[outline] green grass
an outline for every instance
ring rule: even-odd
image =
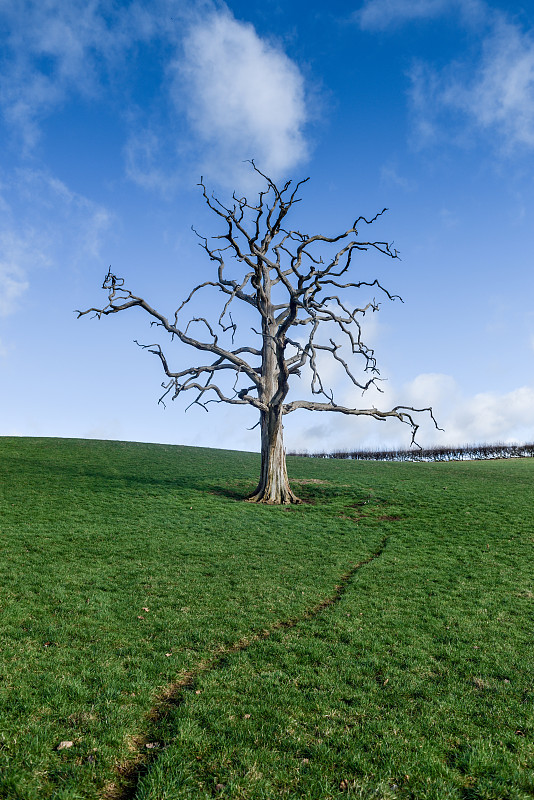
[[[142,800],[190,798],[389,798],[484,800],[521,800],[534,797],[534,523],[533,459],[485,462],[398,464],[288,459],[290,478],[307,504],[284,509],[245,504],[238,499],[253,488],[260,466],[256,455],[179,447],[89,441],[3,438],[0,447],[0,797],[16,800],[100,798],[107,783],[117,781],[116,764],[137,764],[139,745],[154,744],[129,796]],[[308,612],[335,592],[342,575],[385,543],[382,553],[356,571],[338,601],[311,618]],[[153,713],[165,688],[190,673],[186,687],[174,689],[173,702]],[[57,751],[61,741],[72,741],[74,746]],[[283,629],[276,624],[288,620],[296,624]]]

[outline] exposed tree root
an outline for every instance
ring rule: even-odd
[[[231,645],[219,647],[210,657],[202,660],[192,669],[183,673],[178,680],[167,685],[147,714],[147,728],[162,722],[170,710],[184,702],[187,692],[194,690],[198,678],[208,671],[223,668],[228,656],[243,651],[252,646],[265,640],[276,631],[293,628],[301,623],[314,618],[326,609],[338,603],[345,592],[351,580],[359,569],[380,557],[384,551],[388,542],[389,536],[385,536],[382,540],[377,550],[365,559],[355,564],[342,575],[332,594],[298,617],[273,623],[270,627],[242,638]],[[117,780],[106,785],[101,796],[102,800],[134,800],[140,780],[157,757],[159,747],[147,748],[153,741],[149,734],[141,734],[131,738],[131,747],[135,754],[131,758],[117,766]]]
[[[277,505],[300,504],[303,502],[300,498],[295,495],[289,487],[284,491],[273,494],[262,489],[256,491],[245,499],[246,502],[267,504],[270,505]]]

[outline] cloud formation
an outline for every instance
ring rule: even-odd
[[[482,0],[366,0],[363,6],[355,12],[354,19],[363,30],[383,30],[419,20],[430,20],[449,12],[458,12],[463,20],[470,22],[479,17],[485,6]]]
[[[353,16],[363,30],[383,30],[389,27],[418,19],[427,19],[435,17],[444,12],[451,4],[450,0],[368,0]]]
[[[532,413],[534,406],[534,387],[524,386],[505,393],[501,393],[494,391],[479,393],[469,397],[464,395],[455,380],[450,376],[435,374],[427,374],[419,376],[404,388],[413,403],[427,402],[432,404],[441,427],[445,429],[443,433],[436,432],[435,442],[456,444],[486,442],[530,442],[534,440],[534,421]]]
[[[25,243],[10,232],[0,232],[0,316],[6,316],[14,312],[17,307],[17,302],[21,296],[27,289],[29,285],[23,268],[20,263],[27,261],[27,249]]]
[[[132,181],[146,190],[155,191],[166,197],[170,197],[179,185],[180,172],[176,167],[169,170],[168,149],[177,143],[164,142],[162,136],[152,128],[134,130],[127,141],[124,150],[126,175]]]
[[[261,169],[274,177],[280,176],[307,156],[307,146],[303,131],[307,118],[303,77],[296,65],[280,48],[260,38],[251,24],[238,22],[228,11],[211,14],[207,19],[192,26],[184,40],[184,56],[175,66],[174,98],[178,107],[184,108],[184,89],[186,114],[193,130],[205,145],[204,160],[210,170],[223,176],[227,166],[234,168],[244,159],[255,158]]]
[[[447,137],[461,143],[481,132],[493,135],[502,150],[509,152],[518,146],[534,147],[534,32],[522,28],[503,12],[493,8],[482,0],[368,0],[355,14],[355,19],[362,29],[372,31],[384,30],[417,21],[428,21],[453,12],[459,24],[473,36],[473,46],[443,68],[437,69],[431,63],[415,60],[409,73],[411,82],[410,99],[415,116],[418,144],[432,144]]]
[[[519,145],[534,146],[534,38],[530,32],[524,32],[517,26],[499,16],[483,45],[482,54],[472,79],[466,83],[465,76],[454,75],[448,84],[442,81],[441,100],[444,106],[458,109],[471,118],[480,129],[496,129],[508,147]]]
[[[62,182],[44,172],[26,169],[18,171],[3,187],[4,195],[1,199],[2,219],[0,226],[0,316],[8,316],[21,306],[23,296],[30,288],[32,276],[39,270],[67,264],[71,267],[78,263],[100,258],[100,248],[103,238],[110,226],[113,217],[106,208],[72,191]]]
[[[155,0],[149,7],[136,1],[118,5],[111,0],[36,3],[32,0],[8,0],[0,6],[0,22],[8,32],[0,58],[0,111],[10,131],[16,134],[17,149],[31,155],[40,139],[42,122],[69,100],[106,99],[109,108],[118,103],[116,111],[128,119],[131,132],[124,149],[126,176],[146,189],[172,192],[185,168],[200,161],[209,177],[221,177],[248,158],[255,158],[266,171],[278,177],[307,157],[307,143],[303,132],[307,117],[304,79],[297,66],[278,45],[261,38],[251,24],[237,21],[225,6],[216,8],[210,0],[198,0],[184,8],[173,7],[169,0]],[[163,58],[153,65],[160,81],[157,114],[136,97],[136,67],[155,44]]]
[[[466,57],[439,70],[426,63],[415,62],[410,72],[411,85],[410,98],[415,115],[418,139],[421,144],[433,143],[454,131],[453,137],[459,142],[480,132],[492,135],[502,152],[509,153],[518,147],[532,148],[534,144],[534,37],[531,31],[525,31],[496,12],[491,17],[476,58]]]
[[[427,414],[416,415],[421,426],[415,439],[422,446],[442,445],[451,446],[473,443],[529,443],[534,441],[534,421],[532,413],[534,406],[534,386],[523,386],[508,392],[490,391],[467,396],[452,375],[425,372],[403,386],[394,387],[391,383],[382,383],[383,394],[370,390],[361,398],[349,393],[337,399],[341,403],[386,409],[401,404],[421,408],[432,406],[435,417],[442,431],[436,430]],[[394,420],[383,423],[361,417],[346,417],[336,413],[306,414],[302,412],[300,416],[292,415],[286,421],[286,446],[291,449],[323,451],[375,448],[408,448],[410,444],[410,432],[407,427]]]
[[[8,0],[1,6],[0,19],[8,33],[3,42],[4,49],[0,82],[1,105],[6,119],[18,131],[26,148],[31,149],[39,138],[39,122],[70,95],[92,96],[98,91],[102,75],[121,59],[134,42],[152,35],[154,27],[148,14],[136,2],[118,8],[108,0],[87,3],[82,0],[72,0],[68,3],[52,0],[45,3],[37,3],[32,0]]]

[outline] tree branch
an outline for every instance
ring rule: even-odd
[[[302,400],[300,401],[294,401],[283,405],[282,412],[285,415],[290,413],[300,408],[312,411],[331,411],[341,413],[346,415],[363,416],[371,417],[379,421],[385,421],[389,418],[395,418],[404,423],[410,425],[412,432],[411,444],[415,444],[419,447],[415,441],[415,436],[420,426],[416,424],[412,416],[413,413],[428,413],[437,430],[444,430],[438,426],[434,417],[432,407],[418,408],[399,405],[388,411],[381,411],[375,408],[365,409],[356,409],[340,406],[332,402],[328,403],[321,403]]]
[[[256,386],[261,386],[261,374],[253,367],[240,357],[240,353],[250,351],[247,349],[239,348],[234,351],[224,348],[218,344],[218,339],[208,322],[202,318],[194,318],[188,322],[188,326],[195,321],[204,321],[213,338],[213,342],[205,342],[198,340],[187,334],[187,327],[185,332],[179,328],[177,324],[171,324],[165,316],[150,306],[143,298],[135,296],[132,292],[124,287],[124,279],[118,278],[109,270],[102,287],[108,290],[108,304],[101,309],[91,308],[84,311],[77,310],[78,318],[93,312],[98,318],[138,306],[146,312],[172,336],[177,336],[183,343],[191,346],[196,349],[213,353],[219,357],[225,359],[236,368],[244,372]]]

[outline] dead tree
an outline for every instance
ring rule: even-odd
[[[159,358],[168,380],[161,385],[173,400],[187,390],[198,393],[192,402],[206,407],[210,401],[253,406],[258,412],[261,431],[261,476],[249,501],[273,504],[300,502],[289,486],[283,440],[283,417],[298,409],[369,417],[381,421],[394,417],[412,428],[412,444],[418,427],[413,413],[427,411],[433,419],[431,408],[419,409],[400,405],[384,412],[375,408],[352,408],[337,404],[321,378],[318,359],[327,354],[338,363],[355,388],[363,392],[373,385],[378,387],[379,372],[373,350],[363,342],[360,320],[368,311],[378,311],[379,303],[374,299],[357,308],[349,302],[348,295],[358,288],[374,289],[391,300],[396,298],[377,281],[351,280],[354,254],[372,249],[396,260],[398,253],[386,242],[359,240],[359,230],[373,223],[386,209],[369,220],[361,216],[345,231],[335,236],[308,235],[285,225],[288,213],[298,201],[298,191],[308,178],[295,184],[288,180],[281,189],[252,162],[252,168],[267,182],[255,205],[235,194],[228,207],[208,193],[202,178],[199,185],[209,209],[224,223],[224,234],[208,239],[199,235],[201,247],[216,266],[216,277],[196,286],[170,319],[133,293],[109,270],[102,287],[108,291],[108,305],[77,312],[79,317],[92,312],[99,317],[139,306],[171,337],[207,354],[209,363],[172,371],[160,344],[142,345]],[[226,297],[216,326],[200,315],[182,322],[183,310],[200,290],[210,287],[222,292]],[[231,312],[238,301],[255,315],[257,328],[251,328],[258,344],[235,346],[237,327]],[[311,382],[311,395],[320,398],[287,400],[291,379],[299,377],[307,369]],[[359,358],[365,379],[356,377],[344,351]],[[195,338],[190,331],[193,326],[202,326],[204,338]],[[229,276],[228,260],[238,269],[238,277]],[[220,380],[230,372],[230,390]],[[222,337],[232,340],[223,346]],[[331,329],[338,330],[334,340]]]

